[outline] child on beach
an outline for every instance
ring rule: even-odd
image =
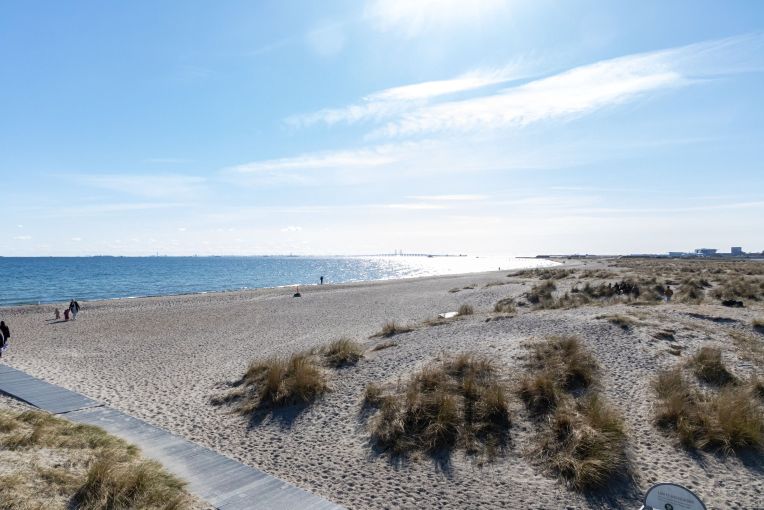
[[[664,293],[666,301],[666,303],[670,302],[671,298],[673,295],[673,290],[669,287],[671,286],[667,285],[665,290]]]
[[[59,320],[60,318],[60,312],[58,308],[56,308],[54,312],[54,316],[55,320]]]
[[[64,321],[68,321],[69,320],[69,316],[70,310],[69,308],[65,308],[64,311]]]

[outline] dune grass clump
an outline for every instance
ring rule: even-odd
[[[506,391],[492,362],[484,357],[469,353],[448,358],[442,362],[427,365],[389,395],[381,395],[376,388],[366,389],[365,401],[380,407],[370,424],[371,440],[380,449],[394,455],[404,455],[414,451],[433,453],[443,450],[449,451],[456,448],[463,448],[469,453],[484,453],[492,458],[507,442],[510,420]]]
[[[494,307],[494,312],[498,313],[502,313],[511,314],[516,312],[516,307],[514,299],[510,297],[499,300]]]
[[[656,409],[655,422],[658,427],[673,432],[685,448],[720,451],[726,455],[745,449],[763,450],[764,446],[764,410],[755,392],[755,384],[737,385],[727,385],[715,392],[704,392],[692,387],[678,368],[661,371],[653,382],[653,387],[659,399],[659,403]]]
[[[474,314],[474,309],[471,305],[467,304],[461,304],[459,308],[457,313],[461,316],[472,315]]]
[[[545,419],[539,422],[541,429],[536,450],[546,467],[569,483],[575,490],[586,491],[603,487],[613,478],[623,473],[628,463],[625,455],[626,435],[622,416],[602,398],[597,391],[599,370],[595,360],[576,337],[553,337],[530,346],[531,351],[527,365],[527,371],[520,383],[519,394],[532,416]]]
[[[244,415],[259,410],[265,410],[292,405],[305,405],[314,401],[325,393],[328,389],[326,376],[319,366],[315,357],[308,353],[297,353],[288,358],[276,356],[264,360],[251,362],[237,388],[226,394],[213,400],[212,404],[235,403],[237,411]]]
[[[548,372],[561,389],[568,391],[579,389],[587,389],[595,383],[599,372],[598,364],[591,354],[585,349],[578,338],[573,336],[554,336],[532,345],[528,363],[529,373]]]
[[[391,337],[396,335],[413,331],[413,327],[401,325],[393,321],[389,321],[384,324],[382,330],[371,337]]]
[[[363,357],[363,347],[357,342],[347,338],[342,338],[332,342],[321,351],[330,366],[337,368],[354,365]]]
[[[99,428],[86,425],[72,423],[58,418],[48,413],[31,410],[16,415],[4,414],[1,421],[5,423],[0,432],[9,432],[0,438],[0,446],[10,450],[33,448],[95,449],[112,447],[124,444],[119,439],[109,435]]]
[[[610,323],[615,325],[625,330],[627,330],[637,324],[633,318],[624,315],[618,314],[613,314],[611,315],[602,315],[595,318],[600,319],[606,319]]]
[[[96,427],[76,424],[39,411],[0,412],[0,443],[3,449],[14,450],[16,456],[13,466],[0,477],[0,508],[14,509],[71,508],[86,510],[125,510],[137,508],[161,510],[177,510],[188,508],[191,500],[184,490],[185,483],[166,472],[159,464],[141,458],[136,448]]]
[[[543,459],[547,465],[569,483],[575,490],[582,491],[594,490],[606,486],[613,477],[623,472],[629,466],[624,452],[626,445],[626,432],[622,416],[610,406],[595,392],[585,397],[558,407],[551,418],[551,427],[542,435],[540,450]]]
[[[764,333],[764,318],[758,318],[752,320],[752,325],[753,329],[760,333]]]
[[[526,292],[525,296],[529,303],[535,305],[539,308],[544,308],[553,307],[554,300],[553,293],[557,288],[554,280],[547,280],[542,283],[533,286],[530,291]]]
[[[172,510],[182,510],[187,499],[182,491],[185,484],[173,476],[164,471],[160,464],[146,460],[134,461],[120,452],[105,450],[98,453],[87,473],[85,482],[75,494],[73,500],[77,508],[83,510],[126,510],[138,508]]]
[[[726,277],[720,281],[719,285],[712,289],[711,293],[713,297],[722,300],[758,300],[764,296],[764,280],[744,277],[740,276]]]
[[[689,277],[682,280],[679,287],[677,295],[678,301],[691,304],[699,304],[703,302],[705,295],[705,289],[706,289],[712,286],[707,279],[700,277]]]
[[[736,378],[731,374],[723,363],[720,349],[708,346],[704,346],[694,355],[690,361],[693,371],[698,378],[704,382],[718,386],[736,382]]]

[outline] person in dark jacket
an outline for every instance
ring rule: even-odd
[[[71,299],[69,308],[71,316],[72,316],[72,320],[76,320],[77,313],[79,312],[80,308],[80,306],[77,301]]]
[[[2,352],[6,350],[8,346],[8,341],[10,338],[10,332],[9,328],[4,321],[0,321],[0,357],[2,356]]]

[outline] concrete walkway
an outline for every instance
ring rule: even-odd
[[[161,463],[171,472],[188,483],[187,489],[220,510],[267,510],[286,509],[323,510],[341,510],[341,507],[283,481],[151,425],[145,422],[103,405],[80,394],[46,382],[0,363],[0,391],[41,409],[78,423],[95,425],[141,448],[144,455]]]

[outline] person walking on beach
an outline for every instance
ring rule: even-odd
[[[73,300],[71,300],[69,308],[70,311],[72,316],[72,320],[76,320],[76,316],[79,311],[80,307],[77,301]]]
[[[55,320],[59,320],[60,318],[60,312],[58,308],[56,308],[54,312],[54,316]]]
[[[0,357],[2,357],[2,352],[8,349],[8,342],[10,338],[10,332],[9,328],[4,321],[0,321]]]
[[[665,290],[664,293],[666,299],[666,303],[670,302],[671,298],[673,295],[673,290],[669,287],[671,286],[667,285]]]
[[[64,317],[64,321],[69,321],[70,308],[68,307],[66,308],[65,308],[63,313]]]
[[[320,284],[323,285],[324,281],[324,276],[320,276]]]

